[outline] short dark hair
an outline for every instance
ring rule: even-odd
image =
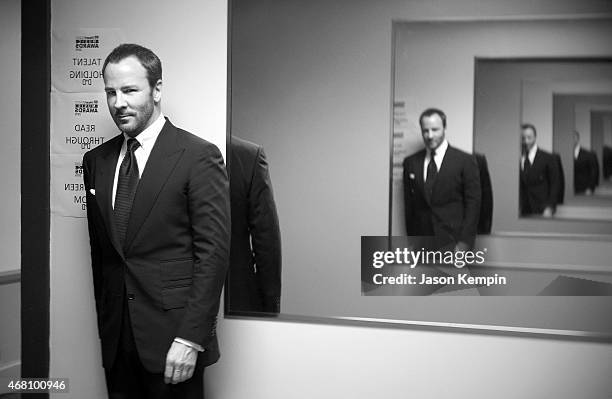
[[[537,131],[534,125],[530,123],[525,123],[521,125],[521,130],[530,129],[534,132],[534,136],[537,136]]]
[[[121,44],[112,50],[110,54],[106,58],[103,65],[102,71],[103,77],[108,63],[117,63],[126,58],[132,56],[136,57],[147,72],[147,79],[151,88],[152,88],[156,85],[158,80],[162,79],[162,68],[161,61],[153,51],[140,45],[127,43],[128,44]]]
[[[419,124],[421,124],[422,119],[425,117],[430,117],[434,115],[438,115],[441,119],[443,124],[443,127],[446,128],[446,115],[442,110],[435,108],[428,108],[422,112],[419,118]]]

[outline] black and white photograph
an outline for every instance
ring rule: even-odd
[[[150,399],[455,398],[598,399],[612,396],[612,43],[612,2],[599,0],[382,0],[374,2],[343,0],[186,0],[182,1],[4,0],[0,1],[0,76],[5,95],[1,97],[2,255],[0,281],[0,398]]]

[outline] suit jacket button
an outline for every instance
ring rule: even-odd
[[[129,300],[133,300],[135,299],[135,295],[133,294],[128,294],[128,298]]]

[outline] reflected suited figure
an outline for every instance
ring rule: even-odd
[[[521,141],[522,154],[520,160],[519,193],[519,199],[520,215],[527,215],[537,214],[547,217],[552,217],[557,203],[560,183],[558,169],[555,158],[552,154],[542,150],[537,146],[536,141],[537,133],[535,127],[531,124],[522,124]]]
[[[431,108],[424,111],[419,119],[425,149],[405,158],[403,162],[403,177],[406,231],[409,236],[434,236],[437,247],[461,250],[473,248],[480,213],[481,193],[479,171],[475,157],[449,145],[445,137],[446,129],[446,115],[439,109]]]
[[[281,281],[281,240],[279,224],[267,162],[263,148],[257,144],[232,136],[230,150],[230,186],[232,230],[228,295],[230,311],[240,311],[278,313],[280,309]]]
[[[492,186],[486,158],[485,154],[473,153],[478,166],[481,189],[481,205],[477,231],[478,234],[490,234],[492,226],[493,200]]]
[[[596,154],[580,146],[580,134],[576,130],[574,133],[574,145],[575,145],[573,153],[574,165],[574,190],[575,194],[581,194],[592,195],[599,183],[599,166]]]
[[[607,180],[609,180],[612,175],[612,147],[605,145],[604,144],[602,151],[603,174],[603,178]]]
[[[564,203],[565,187],[565,175],[562,164],[561,157],[558,153],[552,153],[555,160],[555,164],[557,168],[557,172],[559,177],[559,183],[557,199],[557,205]]]

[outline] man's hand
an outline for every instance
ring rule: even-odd
[[[169,383],[176,384],[185,381],[192,377],[194,371],[198,353],[197,350],[181,343],[177,342],[173,342],[167,354],[165,371],[164,376],[164,381],[167,385]]]
[[[545,207],[544,211],[543,212],[542,216],[546,218],[551,218],[553,215],[553,211],[551,207]]]

